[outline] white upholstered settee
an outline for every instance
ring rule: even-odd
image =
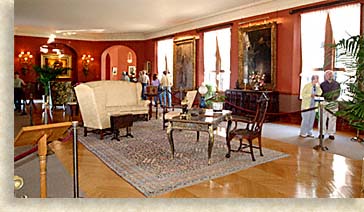
[[[105,130],[110,128],[110,115],[117,114],[122,114],[145,115],[148,121],[149,104],[149,100],[142,100],[141,95],[142,87],[141,83],[136,83],[124,81],[114,81],[104,80],[102,81],[94,81],[80,84],[75,87],[75,91],[80,110],[82,117],[84,129],[84,135],[87,136],[87,127],[100,132],[100,138],[103,139],[103,135]]]

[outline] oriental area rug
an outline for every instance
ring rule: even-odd
[[[111,136],[107,137],[102,140],[95,134],[90,134],[85,138],[80,131],[78,139],[85,147],[99,158],[116,173],[127,181],[147,197],[155,196],[204,181],[227,175],[254,166],[288,156],[288,154],[264,148],[263,149],[263,158],[259,154],[259,150],[255,151],[256,159],[255,163],[251,159],[250,154],[232,153],[230,158],[224,158],[227,151],[224,137],[216,135],[211,158],[211,165],[207,166],[207,154],[208,134],[204,132],[200,133],[200,137],[199,142],[196,142],[196,132],[175,130],[173,134],[175,149],[175,157],[171,160],[171,152],[169,143],[167,138],[166,131],[162,129],[162,122],[159,120],[144,121],[134,122],[131,132],[135,138],[128,138],[122,137],[119,141],[115,140],[111,140]],[[236,148],[238,142],[232,142],[232,147]],[[125,134],[125,129],[121,129],[121,134]]]

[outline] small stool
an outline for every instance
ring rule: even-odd
[[[120,141],[119,138],[119,129],[122,128],[126,128],[127,134],[120,137],[132,137],[133,139],[133,136],[130,131],[130,128],[133,124],[133,115],[131,114],[125,114],[121,115],[119,114],[115,114],[110,116],[110,122],[113,135],[112,139],[110,140],[117,139],[115,140]]]

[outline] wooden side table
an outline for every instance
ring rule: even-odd
[[[70,121],[73,121],[74,119],[74,115],[78,115],[79,107],[77,102],[67,102],[66,105],[69,109],[70,115]]]
[[[110,122],[113,136],[111,140],[115,139],[119,141],[120,141],[119,136],[119,129],[122,128],[126,128],[127,133],[125,133],[127,134],[120,137],[132,137],[133,139],[133,136],[130,131],[130,128],[133,124],[133,115],[131,114],[125,114],[121,115],[119,114],[115,114],[110,116]]]
[[[146,91],[145,95],[147,96],[150,101],[149,108],[149,120],[151,119],[152,115],[152,105],[154,100],[154,96],[155,97],[159,95],[158,89],[158,86],[153,86],[149,85],[151,86],[146,86]],[[158,117],[158,103],[156,106],[156,120]]]

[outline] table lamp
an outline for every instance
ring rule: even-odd
[[[200,108],[206,108],[205,96],[208,91],[207,87],[203,84],[198,88],[198,92],[199,92],[201,96],[200,101]]]

